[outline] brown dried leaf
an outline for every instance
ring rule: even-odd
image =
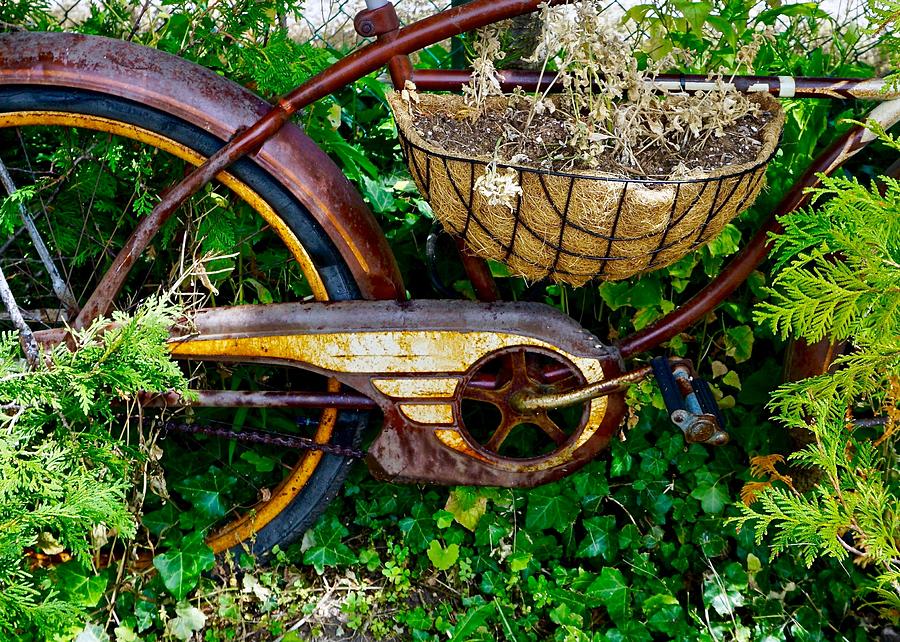
[[[771,482],[767,481],[752,481],[747,483],[741,488],[740,496],[743,503],[748,506],[755,502],[758,496],[762,491],[771,486]]]

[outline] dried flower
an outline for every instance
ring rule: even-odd
[[[521,196],[522,191],[516,170],[509,168],[498,169],[496,160],[488,164],[484,174],[475,181],[475,189],[477,193],[484,197],[490,206],[502,205],[508,207],[512,212],[517,197]]]
[[[420,102],[420,98],[416,90],[417,89],[416,85],[412,81],[407,79],[404,84],[404,88],[401,92],[401,97],[404,101],[418,104]]]
[[[549,89],[529,95],[516,90],[507,103],[530,110],[525,128],[506,128],[496,148],[503,151],[500,161],[521,156],[525,145],[538,141],[540,119],[553,115],[562,124],[567,136],[564,153],[570,163],[593,168],[618,164],[626,173],[642,172],[638,158],[655,147],[673,155],[712,136],[721,137],[739,120],[758,111],[757,104],[736,90],[723,69],[709,78],[712,88],[708,91],[668,93],[656,83],[656,77],[686,55],[675,48],[658,60],[650,60],[642,71],[630,45],[601,15],[595,2],[586,1],[554,7],[541,5],[542,35],[529,62],[542,62],[542,74],[554,74],[553,82],[562,94],[549,99]],[[472,80],[463,90],[467,107],[466,115],[475,118],[484,115],[487,97],[501,94],[500,77],[493,63],[504,58],[500,36],[504,27],[500,24],[481,29],[475,42]],[[763,43],[772,38],[771,29],[759,33],[737,53],[737,66],[750,69]],[[507,176],[494,170],[485,189],[493,195],[496,181]],[[546,151],[556,159],[561,151],[556,145]],[[536,158],[534,162],[542,165],[547,158]],[[495,195],[506,203],[510,198]],[[690,171],[682,166],[678,173]]]

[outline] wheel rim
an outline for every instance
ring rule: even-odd
[[[149,130],[116,120],[98,116],[57,111],[17,111],[0,113],[0,132],[12,128],[37,127],[69,127],[108,134],[138,142],[163,151],[191,165],[199,165],[206,158],[185,145]],[[307,452],[301,456],[288,475],[270,491],[270,497],[260,502],[243,514],[218,527],[207,538],[207,542],[214,551],[219,552],[229,549],[248,539],[267,525],[300,494],[311,478],[324,455],[319,452]],[[230,173],[223,173],[217,176],[218,181],[251,207],[268,225],[286,247],[298,265],[316,300],[328,300],[329,296],[322,278],[306,250],[294,233],[276,213],[273,208],[250,187]],[[323,410],[313,438],[320,443],[326,443],[331,439],[338,415],[337,409],[328,408]],[[338,384],[333,381],[328,381],[329,391],[337,390]]]

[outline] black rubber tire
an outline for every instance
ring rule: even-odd
[[[80,90],[42,86],[0,86],[0,113],[16,111],[52,111],[93,115],[138,126],[171,139],[209,158],[224,143],[199,127],[174,116],[116,96]],[[284,186],[252,161],[243,159],[231,167],[229,171],[263,197],[303,244],[318,272],[331,300],[361,299],[359,288],[346,264],[326,233],[303,205],[298,202]],[[299,538],[309,528],[339,491],[353,462],[348,458],[331,455],[324,455],[302,491],[269,523],[257,531],[252,541],[243,543],[257,556],[264,557],[277,545],[283,548]],[[368,412],[340,411],[333,434],[332,443],[347,446],[357,446],[370,417]]]

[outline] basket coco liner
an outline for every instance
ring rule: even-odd
[[[513,209],[503,205],[491,205],[473,187],[492,159],[460,157],[435,146],[418,135],[409,105],[395,91],[387,96],[397,123],[402,150],[416,184],[447,231],[463,239],[470,250],[481,257],[503,262],[516,274],[531,280],[549,279],[578,286],[594,278],[618,280],[669,265],[716,237],[730,220],[751,206],[764,185],[765,168],[777,149],[785,118],[779,104],[769,93],[754,94],[751,98],[774,115],[761,131],[762,146],[756,158],[745,164],[728,166],[702,175],[676,180],[613,177],[592,171],[558,172],[499,162],[496,167],[516,170],[523,195],[517,197]],[[420,94],[416,110],[455,113],[465,106],[460,95]]]

